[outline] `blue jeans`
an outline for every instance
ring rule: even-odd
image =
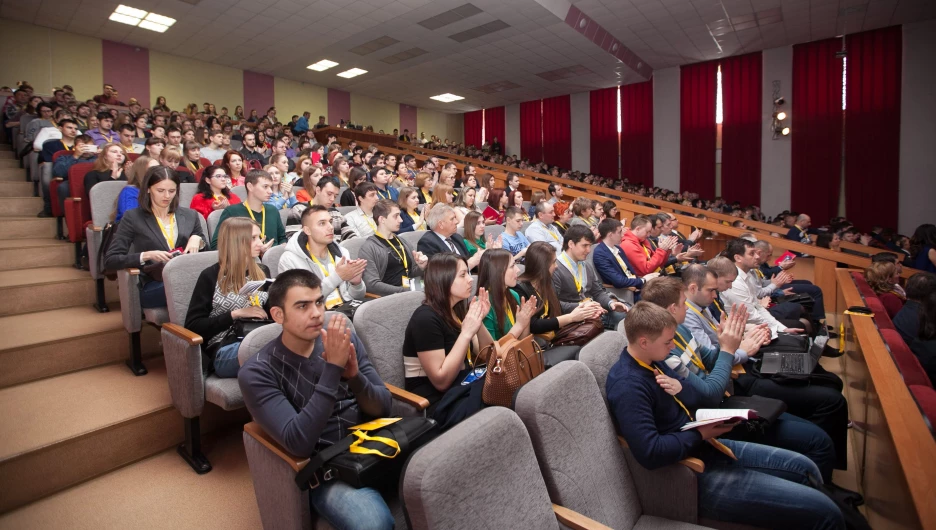
[[[163,282],[151,281],[140,287],[140,300],[142,308],[158,308],[167,306],[167,302]]]
[[[214,357],[213,366],[216,376],[220,378],[232,378],[236,377],[239,369],[238,353],[240,342],[236,342],[219,348]]]
[[[610,330],[616,330],[618,325],[624,319],[627,313],[608,310],[603,317],[604,328]]]
[[[702,456],[706,466],[705,471],[698,476],[699,516],[722,521],[753,525],[764,528],[787,529],[840,530],[845,528],[844,518],[835,503],[822,493],[806,485],[809,476],[819,479],[819,471],[815,464],[807,458],[789,450],[733,440],[720,439],[739,459],[733,460],[710,447],[703,447]]]
[[[824,300],[822,290],[817,286],[806,280],[793,280],[791,283],[781,286],[782,289],[792,288],[794,293],[799,294],[808,294],[814,301],[812,317],[817,320],[823,320],[826,318],[824,306]]]
[[[310,502],[313,512],[323,518],[337,530],[388,530],[394,527],[395,522],[388,506],[377,490],[370,488],[355,488],[343,482],[335,480],[323,484],[309,492]]]
[[[789,450],[800,454],[810,459],[819,469],[823,482],[829,483],[832,479],[832,474],[836,461],[836,452],[832,439],[822,429],[811,422],[788,413],[783,413],[765,432],[749,431],[743,426],[737,427],[722,438],[766,445]]]

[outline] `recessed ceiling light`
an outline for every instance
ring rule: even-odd
[[[343,72],[336,75],[346,78],[352,78],[367,73],[367,71],[359,68],[353,68]]]
[[[324,59],[306,67],[308,69],[321,72],[338,65],[339,63],[330,60]]]
[[[123,5],[118,5],[114,12],[109,16],[109,20],[161,33],[165,31],[177,21],[173,18],[164,16]]]
[[[464,99],[464,97],[448,93],[430,97],[430,99],[436,100],[441,102],[446,103],[452,102]]]

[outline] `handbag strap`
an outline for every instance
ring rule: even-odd
[[[324,449],[311,458],[308,464],[296,474],[295,481],[300,489],[304,491],[312,487],[310,483],[317,473],[327,462],[349,449],[356,439],[351,436],[346,436],[334,444]]]
[[[350,445],[349,452],[356,454],[371,454],[379,456],[383,458],[391,459],[396,457],[400,452],[400,447],[396,440],[390,438],[377,436],[370,436],[363,431],[357,430],[352,433],[357,439]],[[365,441],[372,441],[382,443],[394,449],[394,454],[388,455],[379,450],[367,448],[360,445]]]

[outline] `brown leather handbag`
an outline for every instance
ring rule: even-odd
[[[552,346],[584,346],[593,339],[602,334],[604,329],[601,319],[588,319],[580,322],[572,323],[565,325],[557,331],[551,341]]]
[[[498,341],[486,346],[477,357],[477,361],[486,360],[487,368],[482,395],[482,401],[488,405],[510,407],[515,393],[518,389],[538,375],[545,371],[545,364],[542,351],[531,335],[519,340],[515,338],[511,334],[507,334]]]

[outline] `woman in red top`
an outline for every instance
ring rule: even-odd
[[[235,195],[231,193],[228,187],[228,176],[222,166],[210,166],[204,170],[195,195],[190,204],[190,208],[202,214],[206,219],[214,210],[222,210],[228,206],[241,203],[240,199]]]
[[[890,262],[872,262],[869,268],[865,270],[864,275],[867,282],[884,306],[890,318],[893,318],[903,307],[906,297],[896,286],[899,279],[897,268],[895,264]]]
[[[231,183],[231,187],[239,186],[243,186],[247,170],[244,165],[243,156],[235,150],[229,150],[224,155],[221,166],[225,171],[229,178]]]
[[[501,188],[490,191],[488,204],[483,213],[486,225],[504,225],[505,212],[508,202],[508,196]]]

